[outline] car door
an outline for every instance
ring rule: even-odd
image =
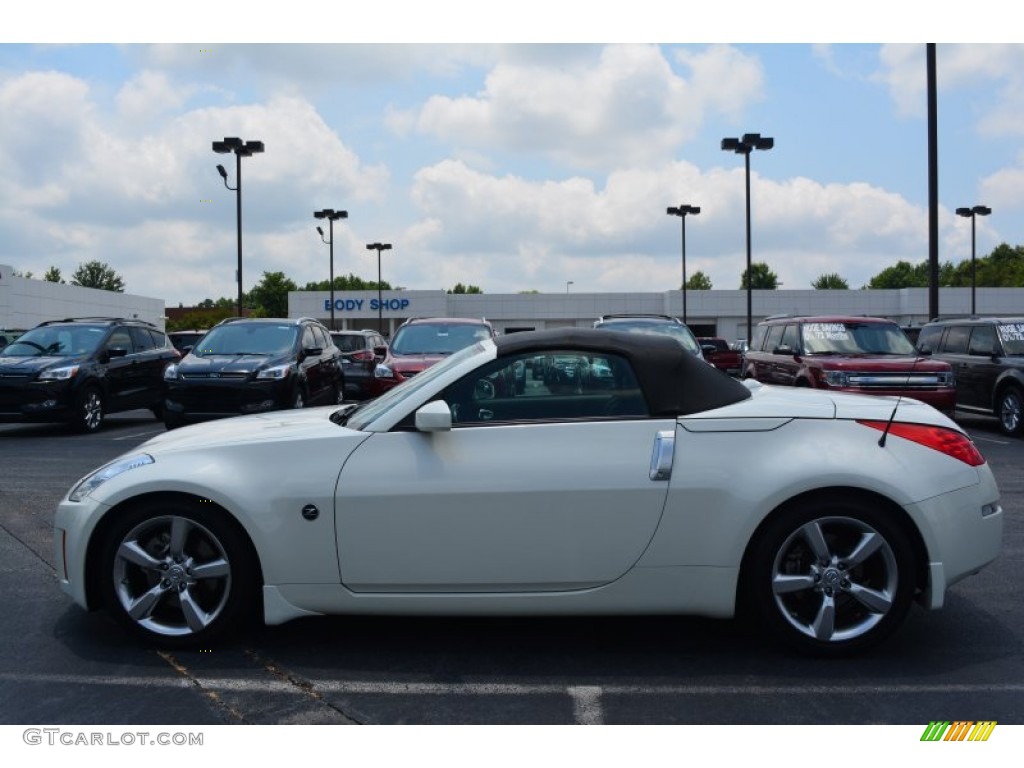
[[[133,326],[129,328],[134,347],[134,364],[131,369],[132,373],[132,399],[141,407],[153,407],[160,402],[163,385],[163,372],[169,361],[169,356],[163,336],[160,332],[139,326]]]
[[[125,327],[119,327],[113,331],[103,348],[100,360],[106,359],[104,365],[107,388],[105,409],[109,412],[128,410],[141,407],[140,386],[140,373],[129,329]]]
[[[972,328],[968,351],[968,360],[965,367],[958,369],[957,374],[964,376],[963,383],[971,405],[980,408],[988,408],[992,406],[995,383],[1003,368],[1000,362],[1001,346],[997,338],[995,325],[976,325]]]
[[[454,415],[450,431],[423,433],[406,428],[373,435],[359,446],[343,468],[337,488],[336,529],[342,582],[356,592],[530,592],[584,589],[611,582],[629,570],[650,543],[661,517],[667,494],[667,477],[652,478],[652,456],[660,445],[659,432],[674,434],[675,421],[646,417],[646,405],[624,360],[591,360],[591,365],[616,371],[615,383],[603,382],[599,390],[567,392],[537,384],[527,396],[501,395],[497,386],[523,357],[498,359],[445,390],[444,397]]]

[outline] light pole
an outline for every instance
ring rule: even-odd
[[[971,219],[972,248],[971,251],[971,316],[976,315],[976,272],[975,249],[975,224],[976,216],[986,216],[991,214],[991,208],[981,205],[976,205],[971,208],[963,207],[956,209],[956,214],[963,217],[967,217]]]
[[[570,281],[572,280],[566,282],[566,295],[567,293],[568,295],[570,286],[574,284],[574,281]]]
[[[392,248],[391,244],[376,242],[366,245],[366,250],[377,250],[378,259],[378,330],[383,333],[382,309],[381,276],[381,252]]]
[[[682,258],[682,292],[683,324],[687,324],[687,288],[686,284],[687,280],[686,273],[686,232],[685,223],[687,214],[698,215],[701,211],[700,207],[686,204],[675,207],[667,207],[667,214],[672,215],[679,216],[681,220],[681,224],[682,244],[681,248]]]
[[[752,285],[751,262],[751,206],[750,183],[750,155],[753,150],[771,150],[774,145],[774,139],[770,137],[763,137],[759,134],[753,133],[748,133],[739,138],[723,138],[721,142],[721,149],[744,155],[745,159],[746,231],[746,263],[747,285],[747,338],[748,344],[752,337]]]
[[[348,215],[347,211],[336,211],[326,208],[319,211],[314,211],[314,217],[318,219],[322,219],[326,218],[329,222],[329,231],[330,235],[329,239],[324,239],[324,234],[321,227],[317,226],[316,228],[322,239],[325,243],[329,245],[330,255],[330,270],[329,274],[330,302],[330,329],[335,331],[335,296],[334,292],[333,225],[334,221],[340,219],[346,219]]]
[[[241,158],[264,152],[264,143],[260,141],[244,141],[236,137],[227,137],[220,141],[211,142],[213,151],[220,154],[234,153],[236,157],[236,187],[232,188],[227,181],[227,173],[223,165],[217,165],[217,169],[227,189],[236,192],[237,246],[237,293],[238,315],[243,317],[243,282],[242,259],[242,201]]]

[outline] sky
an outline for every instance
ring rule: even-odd
[[[746,262],[744,157],[720,150],[721,139],[755,132],[774,138],[774,148],[751,155],[752,252],[776,272],[784,289],[804,289],[823,273],[838,273],[855,289],[898,259],[918,263],[929,256],[925,33],[948,42],[937,44],[940,261],[970,258],[971,221],[954,215],[955,207],[988,205],[993,215],[977,219],[977,254],[1024,242],[1024,44],[988,41],[1012,31],[991,30],[984,1],[923,31],[915,18],[885,18],[886,4],[868,0],[854,19],[832,15],[818,25],[821,4],[776,3],[770,22],[755,14],[736,26],[730,14],[689,15],[646,0],[589,20],[551,10],[558,2],[500,6],[508,16],[485,18],[482,3],[377,4],[373,13],[325,17],[320,5],[294,0],[289,12],[241,30],[231,17],[185,1],[156,26],[134,4],[98,3],[39,8],[0,32],[0,261],[39,278],[53,265],[67,278],[83,261],[105,261],[124,278],[127,292],[162,298],[171,306],[236,295],[236,198],[215,170],[222,163],[235,187],[235,158],[213,153],[212,142],[227,137],[264,141],[266,152],[242,160],[244,288],[249,290],[265,272],[281,271],[299,284],[328,278],[330,250],[317,233],[313,211],[328,207],[349,212],[334,228],[334,272],[376,279],[378,254],[365,244],[383,241],[382,279],[407,289],[447,289],[462,281],[494,294],[533,291],[615,292],[677,290],[681,280],[681,226],[667,206],[698,205],[702,213],[686,219],[687,274],[702,270],[717,289],[737,289]]]

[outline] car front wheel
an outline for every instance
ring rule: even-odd
[[[111,614],[131,631],[147,640],[166,647],[191,647],[209,642],[251,615],[255,582],[255,570],[245,542],[237,529],[213,511],[201,508],[200,502],[161,502],[138,507],[126,513],[111,531],[101,557],[104,602]]]
[[[831,657],[862,650],[881,641],[903,621],[909,609],[914,590],[916,565],[914,548],[906,534],[883,512],[861,501],[832,498],[814,500],[786,510],[770,521],[754,544],[745,574],[749,605],[761,625],[777,639],[804,652]]]
[[[95,386],[88,386],[80,394],[77,400],[74,418],[74,428],[81,432],[92,433],[97,431],[102,427],[104,416],[104,408],[102,394]]]
[[[1019,436],[1024,433],[1024,395],[1018,387],[1010,385],[1003,390],[999,397],[997,414],[1002,431],[1006,434],[1012,436]]]

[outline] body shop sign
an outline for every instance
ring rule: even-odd
[[[366,301],[362,299],[343,299],[339,298],[334,301],[334,311],[349,312],[358,312],[363,311],[364,305],[368,305],[367,309],[372,312],[383,310],[399,312],[407,310],[410,305],[410,300],[403,298],[384,299],[380,301],[373,299]],[[323,305],[324,311],[331,311],[331,299],[325,299]]]

